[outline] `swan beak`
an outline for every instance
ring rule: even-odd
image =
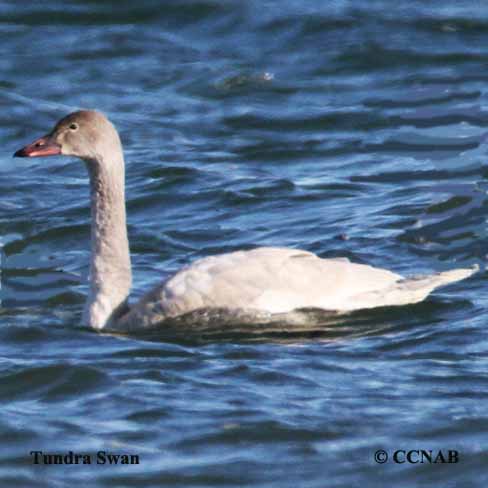
[[[57,155],[61,154],[61,146],[53,140],[53,138],[49,135],[40,138],[20,149],[14,153],[14,157],[37,157],[46,156]]]

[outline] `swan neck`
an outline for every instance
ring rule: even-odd
[[[121,150],[109,158],[101,156],[94,160],[85,161],[89,173],[90,185],[91,213],[91,252],[90,275],[90,291],[84,313],[84,320],[89,326],[100,329],[105,327],[115,320],[126,309],[131,283],[131,267],[126,222],[125,193],[125,176],[123,156]]]

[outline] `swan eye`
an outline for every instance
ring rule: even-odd
[[[69,129],[73,131],[76,131],[78,128],[78,124],[74,123],[72,123],[71,125],[70,123]]]

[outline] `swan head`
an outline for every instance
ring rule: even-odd
[[[15,152],[14,157],[37,157],[57,155],[75,156],[86,161],[102,161],[106,153],[110,154],[121,149],[120,139],[116,130],[112,123],[100,112],[92,110],[80,110],[72,113],[61,119],[48,134],[36,140]]]

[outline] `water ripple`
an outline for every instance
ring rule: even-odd
[[[486,289],[487,196],[486,135],[488,10],[470,0],[433,5],[418,1],[393,6],[386,2],[280,2],[193,0],[158,2],[77,1],[65,4],[48,0],[42,3],[5,1],[0,6],[4,53],[0,61],[0,138],[0,257],[1,261],[0,348],[1,433],[6,442],[0,453],[0,476],[4,485],[62,487],[89,480],[89,486],[254,486],[306,487],[381,486],[386,478],[395,485],[482,486],[486,480],[484,439],[487,353],[485,314],[488,304]],[[283,329],[282,323],[244,324],[224,330],[213,315],[202,313],[197,328],[178,320],[159,331],[130,337],[89,332],[80,326],[89,263],[89,204],[84,166],[69,159],[12,160],[11,154],[34,137],[46,132],[56,119],[77,107],[95,107],[106,112],[117,125],[125,148],[128,222],[134,272],[134,299],[189,261],[212,254],[263,245],[285,245],[310,250],[325,258],[342,256],[407,274],[422,274],[479,263],[481,271],[472,278],[439,291],[419,305],[358,312],[340,317],[306,309],[310,322]],[[98,450],[140,454],[140,466],[33,466],[29,454],[31,449],[96,454]],[[372,455],[378,449],[459,449],[463,470],[436,465],[375,465]]]

